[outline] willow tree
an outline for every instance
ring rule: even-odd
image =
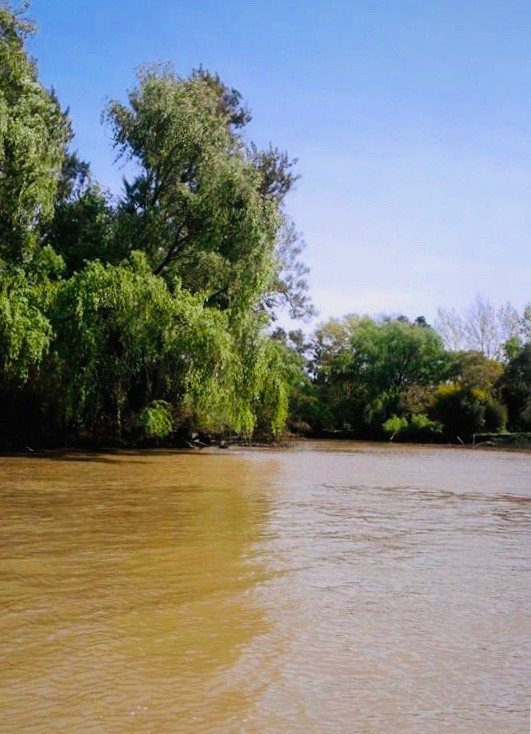
[[[219,376],[230,363],[231,346],[227,336],[224,314],[205,311],[202,299],[175,284],[171,291],[165,281],[151,273],[143,255],[136,252],[129,261],[116,266],[93,261],[58,286],[48,313],[56,335],[48,357],[43,383],[60,383],[62,390],[54,394],[53,384],[47,386],[46,393],[55,397],[54,411],[61,429],[94,438],[126,438],[168,433],[183,423],[183,413],[196,414],[201,399],[217,405],[224,395]],[[161,430],[154,431],[157,421]]]
[[[277,434],[286,415],[287,393],[275,380],[282,373],[275,348],[268,344],[266,333],[271,309],[283,299],[300,310],[304,308],[304,269],[299,262],[300,242],[287,223],[282,201],[296,180],[291,159],[274,148],[263,151],[246,142],[243,131],[250,117],[237,91],[229,88],[216,76],[200,69],[186,78],[178,77],[171,68],[158,66],[145,69],[139,74],[137,87],[129,93],[127,104],[112,100],[104,114],[112,129],[118,157],[134,162],[135,177],[124,181],[124,192],[117,214],[114,251],[124,256],[136,249],[144,252],[155,276],[161,276],[172,290],[174,281],[185,291],[202,299],[206,316],[211,310],[225,314],[227,332],[232,346],[231,368],[224,371],[225,419],[228,426],[250,433],[256,424],[262,405],[266,405],[272,429]],[[214,412],[198,397],[204,415]]]
[[[134,162],[138,174],[132,180],[125,180],[117,234],[123,254],[132,249],[141,249],[147,254],[154,273],[168,277],[179,276],[184,288],[203,293],[209,306],[241,313],[287,290],[287,282],[291,293],[285,295],[295,301],[305,287],[302,271],[297,259],[300,243],[286,228],[286,216],[282,209],[283,199],[297,178],[292,171],[293,161],[276,149],[261,151],[244,140],[244,128],[250,118],[238,92],[225,86],[218,77],[202,70],[196,71],[187,78],[178,77],[169,67],[148,67],[139,74],[137,87],[129,93],[127,104],[112,100],[104,115],[111,125],[118,156]]]
[[[38,79],[36,66],[24,49],[25,40],[34,30],[33,24],[24,19],[22,13],[15,13],[2,3],[0,7],[0,257],[5,261],[23,264],[30,258],[38,240],[38,226],[52,215],[56,191],[66,145],[71,135],[67,118],[62,112],[54,94],[45,89]]]
[[[0,390],[7,387],[16,393],[28,380],[31,372],[40,365],[49,348],[52,337],[52,326],[43,311],[43,287],[28,282],[21,270],[10,267],[2,273],[0,280]]]

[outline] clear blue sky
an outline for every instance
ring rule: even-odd
[[[398,312],[433,319],[437,306],[464,308],[480,291],[496,305],[509,300],[520,309],[531,295],[531,0],[408,0],[159,0],[150,4],[144,0],[33,0],[30,14],[39,24],[39,35],[30,43],[44,82],[54,86],[64,106],[69,106],[76,131],[75,148],[92,164],[96,179],[118,193],[122,173],[113,163],[108,132],[99,123],[106,97],[123,97],[134,84],[134,68],[146,62],[169,59],[183,76],[201,63],[241,91],[254,115],[248,135],[262,146],[271,142],[299,158],[300,181],[287,206],[309,244],[304,257],[311,269],[310,284],[321,318],[351,312]]]

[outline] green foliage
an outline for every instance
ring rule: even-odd
[[[486,357],[483,353],[476,351],[465,351],[452,354],[449,363],[448,378],[465,388],[482,390],[492,395],[496,381],[500,378],[503,371],[503,366],[497,361]]]
[[[311,345],[300,328],[287,333],[281,328],[276,328],[272,334],[272,339],[280,344],[284,354],[284,361],[289,371],[287,381],[289,385],[288,408],[288,425],[291,432],[302,434],[309,432],[319,421],[322,409],[317,394],[317,388],[307,373],[308,361],[308,352]]]
[[[30,286],[20,271],[1,281],[0,312],[3,317],[0,332],[0,356],[4,387],[8,378],[24,385],[33,369],[32,394],[46,396],[46,414],[42,416],[50,429],[97,440],[165,436],[175,429],[231,430],[250,435],[259,421],[262,431],[278,437],[287,416],[289,382],[294,370],[280,347],[262,333],[261,321],[250,315],[237,331],[232,328],[228,313],[205,306],[203,298],[184,289],[177,280],[172,284],[153,274],[143,253],[134,253],[129,261],[116,266],[93,261],[64,281]]]
[[[503,349],[504,357],[507,362],[512,360],[516,358],[520,352],[522,348],[522,342],[519,336],[513,335],[504,343],[502,349]]]
[[[287,421],[292,430],[348,430],[361,437],[424,440],[470,438],[474,432],[503,430],[509,408],[510,427],[525,429],[531,427],[530,345],[531,306],[520,316],[508,305],[496,313],[479,297],[466,325],[452,312],[443,313],[446,338],[460,335],[461,326],[484,353],[498,353],[498,343],[504,342],[506,367],[476,352],[445,353],[440,338],[421,316],[411,324],[406,317],[380,319],[351,315],[320,325],[310,343],[301,332],[270,331],[278,309],[287,305],[293,317],[312,313],[301,255],[304,243],[282,205],[297,179],[292,158],[272,146],[262,151],[243,137],[250,115],[237,91],[203,68],[179,78],[169,66],[144,68],[126,102],[111,101],[103,115],[110,125],[118,157],[131,162],[135,175],[125,182],[121,200],[115,200],[92,180],[89,166],[68,148],[73,133],[54,95],[39,83],[36,66],[23,47],[34,26],[0,1],[0,400],[0,442],[15,433],[93,441],[173,440],[174,434],[202,430],[279,438]]]
[[[404,440],[428,441],[435,440],[471,440],[474,433],[485,430],[498,431],[505,429],[507,411],[500,399],[499,387],[504,369],[499,362],[489,359],[480,352],[462,352],[453,354],[445,352],[439,336],[420,318],[411,324],[406,318],[377,320],[352,315],[339,320],[331,320],[316,331],[311,367],[318,403],[317,418],[309,421],[316,429],[348,430],[361,437],[378,437],[382,434]],[[526,398],[518,404],[521,410]]]
[[[116,147],[120,156],[134,160],[141,172],[133,181],[127,183],[121,209],[120,236],[146,252],[155,273],[178,273],[185,287],[195,292],[204,291],[213,302],[229,304],[249,287],[251,301],[260,296],[272,277],[272,260],[278,221],[275,203],[260,193],[261,175],[248,159],[238,134],[232,129],[230,108],[220,105],[218,87],[211,84],[208,77],[195,75],[187,79],[178,78],[169,68],[152,67],[141,72],[137,89],[130,92],[127,106],[115,101],[110,103],[106,116],[112,127]]]
[[[387,321],[380,324],[365,319],[355,331],[351,340],[352,358],[350,369],[363,376],[374,392],[387,395],[389,400],[394,400],[402,390],[413,384],[424,385],[440,379],[446,369],[445,353],[439,336],[431,329],[424,326],[397,320]]]
[[[496,431],[504,429],[507,418],[506,408],[500,403],[497,387],[497,382],[504,369],[499,362],[487,358],[483,353],[475,351],[453,353],[451,357],[446,383],[438,386],[429,408],[430,415],[444,425],[444,434],[447,439],[455,441],[458,436],[462,440],[471,440],[473,434],[482,431]]]
[[[97,259],[103,262],[111,262],[116,264],[127,255],[125,248],[120,248],[120,243],[115,241],[115,215],[108,197],[97,185],[91,184],[71,198],[57,200],[53,219],[46,228],[43,241],[61,255],[65,263],[68,275],[81,269],[86,262]]]
[[[151,438],[163,438],[167,436],[172,432],[173,424],[170,404],[162,400],[155,400],[143,408],[138,415],[138,423],[146,437]]]
[[[470,441],[475,433],[486,431],[504,431],[506,420],[506,409],[492,395],[483,390],[455,384],[440,386],[437,391],[435,401],[431,411],[432,417],[443,424],[445,437],[449,440],[454,441],[458,438],[465,441]]]
[[[2,4],[0,8],[0,257],[12,263],[23,264],[36,245],[39,224],[52,215],[55,196],[66,144],[70,137],[69,123],[53,94],[44,89],[38,80],[36,68],[24,50],[24,39],[34,31],[31,24]]]
[[[398,416],[394,414],[382,424],[382,431],[389,436],[390,440],[400,436],[403,439],[417,441],[430,441],[440,436],[442,432],[442,426],[439,422],[430,420],[427,415],[421,413],[411,415],[409,419],[404,416]]]
[[[260,417],[258,427],[263,432],[277,438],[282,434],[288,416],[290,393],[296,380],[301,375],[300,362],[281,342],[271,339],[263,339],[263,362],[260,372],[259,393],[258,402],[259,408],[256,412]]]
[[[313,364],[316,380],[322,387],[322,401],[332,405],[332,427],[376,434],[381,430],[393,433],[397,432],[391,416],[400,412],[403,396],[413,389],[430,385],[439,380],[447,371],[447,360],[440,338],[432,329],[423,323],[410,323],[406,320],[386,320],[379,322],[367,317],[349,316],[340,321],[333,320],[324,325],[317,331]],[[386,429],[380,428],[391,420]]]
[[[411,416],[409,423],[409,436],[413,439],[426,441],[439,438],[443,432],[443,426],[440,422],[431,420],[426,414],[418,413]]]
[[[255,429],[276,437],[283,431],[295,369],[291,355],[268,336],[269,312],[286,299],[299,313],[306,308],[304,269],[298,262],[301,245],[294,229],[288,227],[281,203],[296,179],[288,156],[271,147],[266,152],[245,144],[241,131],[251,119],[238,92],[204,69],[195,70],[188,78],[177,77],[169,67],[152,67],[142,71],[126,105],[111,101],[106,112],[119,156],[134,162],[137,177],[125,182],[125,193],[118,205],[91,179],[89,166],[66,148],[71,139],[69,123],[54,97],[39,84],[35,65],[24,51],[24,39],[34,28],[19,15],[0,5],[0,258],[0,391],[10,412],[0,430],[30,422],[39,430],[98,441],[162,437],[196,428],[252,434]]]
[[[298,315],[309,308],[304,277],[306,270],[298,260],[303,244],[281,210],[282,200],[297,178],[290,172],[294,162],[274,148],[264,152],[245,144],[241,130],[250,118],[245,108],[241,107],[239,93],[226,87],[219,78],[201,69],[187,78],[178,77],[168,65],[145,68],[139,75],[137,88],[129,93],[128,104],[112,101],[107,108],[104,118],[110,123],[118,156],[134,162],[139,173],[133,180],[125,182],[125,193],[118,211],[116,234],[119,251],[141,249],[146,253],[154,273],[170,277],[179,276],[185,288],[205,295],[209,306],[234,312],[237,318],[258,303],[265,307],[275,307],[285,300]]]
[[[504,374],[500,376],[497,386],[500,390],[508,410],[508,425],[511,430],[522,431],[531,430],[531,342],[529,342],[507,364]]]
[[[27,381],[31,370],[41,363],[49,348],[52,335],[52,328],[49,321],[40,309],[44,296],[42,289],[29,284],[21,271],[16,269],[11,269],[3,272],[0,281],[0,376],[2,380],[19,385]]]
[[[395,414],[394,414],[389,418],[382,424],[382,428],[385,434],[389,434],[391,439],[392,439],[402,431],[408,427],[408,420],[404,417],[399,417]]]
[[[119,435],[128,428],[132,413],[154,400],[162,399],[186,402],[214,391],[217,373],[224,361],[227,338],[219,319],[209,318],[204,312],[202,299],[187,292],[176,283],[171,293],[165,281],[151,273],[145,258],[141,253],[135,253],[129,263],[115,266],[92,262],[60,285],[51,312],[51,319],[56,331],[53,354],[53,379],[62,381],[60,412],[66,421],[73,421],[92,432],[115,432]]]

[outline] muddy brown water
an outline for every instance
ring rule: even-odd
[[[246,732],[260,734],[306,733],[517,734],[528,731],[531,690],[531,455],[527,453],[308,441],[287,450],[210,450],[186,453],[71,454],[44,458],[0,458],[0,732],[11,733],[119,734],[129,732],[161,734]]]

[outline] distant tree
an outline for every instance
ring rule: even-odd
[[[445,309],[439,308],[437,312],[437,318],[434,326],[442,338],[447,349],[453,352],[457,352],[466,348],[465,324],[464,317],[458,313],[455,309]]]
[[[393,412],[398,408],[400,397],[405,391],[415,385],[421,386],[436,383],[441,379],[448,367],[441,339],[435,331],[424,326],[397,320],[379,324],[365,322],[355,331],[351,340],[352,358],[349,368],[365,386],[367,401],[364,411],[366,423],[380,425]]]
[[[520,343],[520,338],[525,329],[525,311],[521,317],[511,304],[507,303],[497,309],[479,293],[464,314],[460,314],[454,309],[438,309],[435,327],[443,339],[446,347],[452,351],[480,351],[488,358],[503,359],[506,353],[505,345],[515,339]]]
[[[436,388],[428,413],[430,417],[442,424],[444,437],[448,440],[455,441],[459,438],[465,441],[470,441],[474,433],[485,431],[495,432],[504,428],[507,420],[507,412],[500,399],[497,383],[504,369],[498,361],[487,358],[481,351],[468,351],[450,354],[450,362],[446,380]]]
[[[331,320],[316,330],[314,354],[312,368],[322,405],[326,405],[327,425],[342,428],[350,427],[360,432],[368,431],[379,434],[382,426],[391,416],[407,408],[403,397],[410,391],[437,383],[446,371],[446,358],[440,337],[428,326],[399,319],[388,319],[378,322],[368,317],[350,316],[340,320]]]
[[[504,429],[507,417],[503,405],[489,396],[481,390],[464,388],[458,385],[441,385],[438,389],[430,415],[444,426],[443,435],[448,441],[455,442],[459,441],[470,442],[475,433],[484,432],[494,432]]]
[[[339,318],[333,318],[318,326],[313,336],[313,353],[310,363],[310,372],[319,376],[320,380],[326,381],[333,364],[349,352],[350,342],[355,330],[364,319],[369,319],[369,317],[363,317],[356,314],[349,314]]]
[[[498,386],[508,409],[509,427],[513,430],[522,430],[527,431],[531,430],[531,341],[508,363],[503,374],[499,379]]]
[[[496,360],[487,358],[482,351],[465,351],[451,354],[449,358],[448,381],[451,381],[461,386],[472,389],[478,389],[494,395],[496,382],[503,373],[503,366]]]

